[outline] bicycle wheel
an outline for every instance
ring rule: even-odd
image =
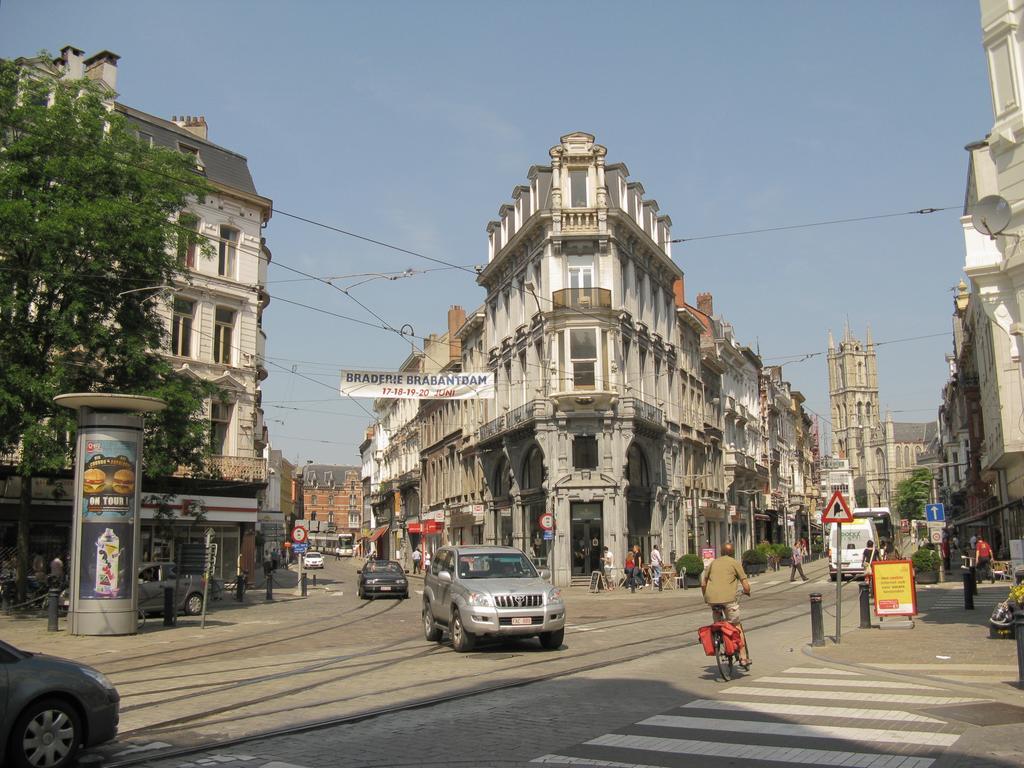
[[[142,609],[138,609],[137,616],[137,629],[141,630],[145,626],[146,620],[146,612]]]
[[[734,670],[734,655],[727,653],[725,649],[723,639],[720,631],[715,631],[713,636],[714,640],[715,654],[717,666],[722,679],[727,682],[733,678]]]

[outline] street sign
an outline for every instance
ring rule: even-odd
[[[833,494],[822,513],[821,519],[823,523],[851,523],[853,520],[853,515],[848,505],[846,500],[840,491],[836,490]]]
[[[944,505],[945,504],[937,503],[925,505],[925,515],[926,521],[930,523],[939,522],[945,522]]]
[[[554,539],[554,534],[553,530],[544,530],[542,533],[542,540],[549,541]]]
[[[554,516],[550,513],[543,513],[539,519],[539,524],[542,530],[547,531],[553,530],[554,524]]]
[[[296,543],[292,545],[292,551],[297,554],[300,555],[304,554],[308,550],[309,544],[304,542],[302,543]]]
[[[931,543],[937,544],[941,544],[942,540],[942,528],[937,528],[929,527],[929,539]]]
[[[292,531],[291,538],[297,545],[307,541],[308,536],[308,532],[306,528],[302,526],[295,526]]]

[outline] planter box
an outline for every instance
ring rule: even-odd
[[[701,575],[694,576],[689,574],[687,574],[683,577],[684,581],[684,585],[687,587],[699,587],[701,582]]]
[[[744,571],[750,576],[758,575],[764,573],[766,569],[766,565],[761,563],[751,563],[749,564],[743,564]]]
[[[920,584],[937,584],[939,580],[939,571],[918,571],[915,575],[916,582]]]
[[[780,559],[779,563],[781,567],[791,567],[792,563],[791,557],[789,557]]]

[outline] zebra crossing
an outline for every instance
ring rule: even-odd
[[[682,768],[706,765],[709,757],[719,766],[746,766],[767,762],[773,765],[823,765],[862,768],[929,768],[944,751],[954,746],[966,726],[935,713],[945,706],[986,705],[986,699],[955,695],[940,687],[917,683],[905,684],[859,672],[818,667],[792,667],[780,673],[726,685],[717,699],[698,698],[666,713],[653,715],[612,733],[604,734],[561,751],[533,758],[534,764],[593,766],[605,768]]]

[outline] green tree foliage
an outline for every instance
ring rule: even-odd
[[[166,330],[157,313],[160,298],[150,287],[169,284],[184,271],[176,253],[184,240],[209,250],[194,231],[177,225],[177,216],[190,201],[207,193],[209,187],[186,155],[145,145],[121,116],[110,111],[101,91],[87,80],[73,82],[26,76],[25,70],[8,61],[0,61],[0,453],[21,447],[22,506],[19,530],[19,583],[23,583],[28,554],[28,519],[31,502],[30,477],[68,467],[75,428],[74,413],[53,404],[53,396],[68,392],[112,392],[159,397],[170,405],[164,413],[148,416],[143,471],[151,477],[174,471],[180,464],[201,470],[208,444],[207,429],[200,418],[206,397],[216,391],[211,386],[176,373],[155,350],[167,347]]]
[[[897,485],[895,497],[895,508],[901,519],[924,519],[924,508],[930,499],[932,487],[932,474],[929,469],[921,467],[913,470],[910,476],[902,481]]]

